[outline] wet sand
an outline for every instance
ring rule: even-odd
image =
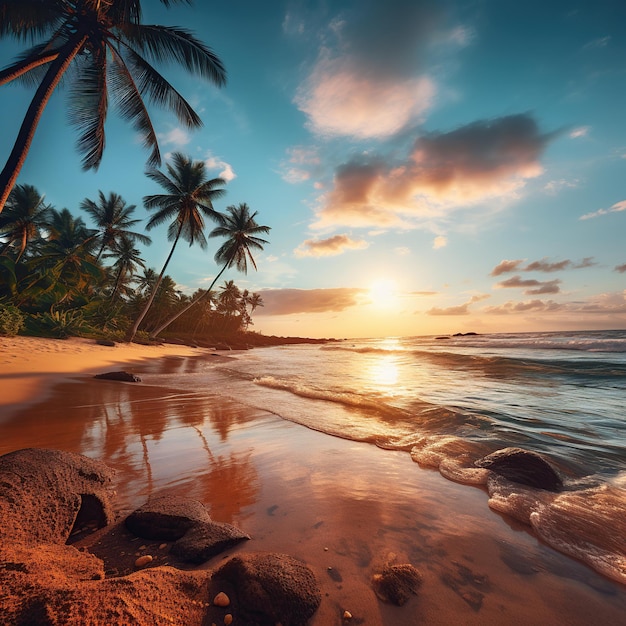
[[[487,509],[485,491],[448,482],[437,472],[419,468],[406,453],[382,450],[373,446],[330,437],[207,392],[203,394],[151,386],[163,373],[194,369],[202,358],[223,358],[208,355],[189,359],[173,353],[157,360],[134,362],[131,369],[143,377],[145,385],[93,380],[93,373],[55,375],[43,400],[4,408],[0,425],[0,454],[24,447],[48,447],[76,452],[102,460],[117,471],[118,507],[123,514],[140,505],[152,494],[168,492],[194,497],[208,505],[213,519],[236,524],[253,538],[229,552],[272,551],[289,553],[308,562],[322,589],[322,605],[311,622],[315,626],[341,624],[344,609],[353,613],[353,623],[376,624],[618,624],[626,613],[626,589],[539,542],[526,527]],[[389,560],[415,565],[424,575],[419,594],[402,607],[389,606],[377,600],[370,579]],[[201,567],[211,568],[223,562],[222,554]]]

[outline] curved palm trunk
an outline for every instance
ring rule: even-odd
[[[123,267],[121,267],[117,274],[113,290],[110,297],[110,300],[113,301],[118,290],[120,282],[122,278]]]
[[[149,299],[144,308],[136,320],[132,328],[128,332],[125,338],[126,341],[130,343],[134,338],[140,325],[151,306],[162,281],[164,275],[167,267],[172,257],[174,251],[177,244],[184,224],[181,222],[171,250],[158,277]]]
[[[155,337],[167,327],[195,305],[207,297],[213,287],[222,274],[230,264],[230,262],[224,265],[207,290],[197,298],[167,320],[151,333],[151,336]]]
[[[61,78],[84,44],[87,39],[86,35],[76,33],[63,47],[58,53],[57,57],[52,61],[42,81],[38,87],[26,113],[12,151],[3,170],[0,174],[0,212],[1,212],[18,177],[25,160],[37,127],[44,109]]]

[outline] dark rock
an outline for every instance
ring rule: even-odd
[[[197,500],[172,496],[161,496],[150,500],[126,518],[125,525],[135,535],[147,539],[170,541],[178,540],[194,527],[211,522],[210,516],[204,505]]]
[[[511,481],[533,487],[555,492],[560,491],[563,486],[563,481],[556,469],[543,457],[537,453],[519,448],[512,447],[499,450],[475,462],[475,466],[486,468]]]
[[[131,373],[123,371],[117,371],[113,372],[109,372],[101,374],[95,375],[94,378],[101,379],[118,381],[129,382],[141,382],[141,378]]]
[[[111,340],[103,339],[97,339],[95,343],[99,345],[110,347],[114,347],[116,344],[116,342]]]
[[[419,587],[422,581],[422,577],[419,571],[413,566],[409,564],[401,564],[397,565],[389,565],[385,566],[382,572],[374,576],[373,581],[374,590],[381,600],[400,606],[404,605],[411,596],[416,594]]]
[[[176,541],[170,548],[170,553],[184,561],[191,563],[199,564],[245,540],[249,541],[250,537],[237,528],[229,524],[216,522],[198,524],[186,532],[184,536]]]
[[[284,626],[300,626],[305,624],[318,608],[321,602],[321,594],[315,577],[310,569],[301,561],[291,556],[282,554],[268,553],[264,554],[243,554],[232,558],[213,575],[213,580],[224,580],[234,585],[244,623],[265,624],[274,624],[279,622]]]
[[[0,457],[0,538],[4,541],[9,539],[27,544],[41,543],[52,544],[66,544],[78,520],[81,526],[90,524],[94,527],[102,527],[114,520],[110,489],[114,473],[102,463],[81,455],[55,450],[30,448],[12,452]]]

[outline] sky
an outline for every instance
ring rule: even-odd
[[[626,328],[626,5],[623,1],[377,0],[234,0],[166,8],[156,1],[144,2],[144,22],[188,27],[218,54],[229,74],[226,86],[218,89],[173,67],[159,67],[202,117],[205,126],[193,133],[180,126],[172,113],[150,108],[164,155],[177,151],[206,163],[210,176],[225,178],[227,195],[214,203],[217,210],[245,202],[271,230],[264,250],[254,255],[259,270],[242,274],[230,269],[222,277],[261,295],[265,306],[254,311],[252,329],[269,335],[337,338]],[[147,155],[131,126],[109,111],[104,158],[97,172],[83,172],[66,111],[66,92],[58,90],[45,111],[18,183],[32,184],[55,206],[80,214],[80,201],[114,191],[136,207],[137,218],[149,218],[141,198],[162,190],[145,176]],[[211,239],[206,250],[180,243],[167,272],[186,294],[209,285],[219,270],[212,259],[220,240]],[[0,87],[0,157],[6,159],[34,90],[13,84]],[[148,265],[160,271],[170,246],[165,226],[151,230],[152,246],[140,248]],[[5,39],[0,47],[0,66],[8,65],[22,45]]]

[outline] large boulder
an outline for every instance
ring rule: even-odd
[[[192,563],[201,563],[242,541],[250,539],[250,537],[234,526],[213,521],[204,505],[196,500],[172,496],[161,496],[150,500],[127,517],[125,521],[126,528],[139,537],[153,540],[174,541],[169,551],[181,560]]]
[[[563,488],[563,481],[557,470],[540,454],[530,451],[515,447],[510,447],[499,450],[474,462],[476,466],[488,469],[510,481],[545,490],[557,492]]]
[[[29,544],[41,543],[56,544],[65,544],[75,528],[91,525],[94,529],[103,527],[115,520],[111,500],[111,489],[114,472],[102,463],[78,454],[56,450],[29,448],[9,453],[0,457],[0,537],[3,541],[11,540]]]
[[[283,626],[303,626],[317,610],[321,602],[321,593],[314,575],[305,563],[289,555],[270,553],[248,553],[233,557],[213,575],[213,581],[225,580],[233,586],[237,595],[239,611],[245,623],[257,624],[261,626],[279,623]]]
[[[196,525],[211,522],[210,514],[202,503],[193,499],[166,495],[153,498],[129,515],[125,521],[125,525],[133,534],[146,539],[158,539],[166,541],[175,541],[184,536],[186,532]]]
[[[239,529],[229,524],[210,521],[210,522],[193,527],[170,547],[170,553],[186,562],[199,564],[245,540],[249,540],[250,536],[244,533]]]

